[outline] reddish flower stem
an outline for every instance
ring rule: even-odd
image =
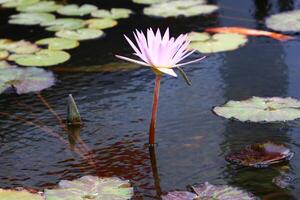
[[[158,107],[158,103],[160,87],[160,83],[161,75],[158,75],[157,73],[155,81],[155,85],[153,97],[152,112],[151,117],[151,121],[149,131],[149,143],[150,145],[154,145],[155,143],[155,132],[156,122],[156,118]]]

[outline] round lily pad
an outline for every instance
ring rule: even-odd
[[[282,145],[275,144],[270,142],[265,143],[249,145],[244,149],[238,152],[235,152],[228,155],[224,158],[229,162],[239,165],[259,168],[266,167],[267,167],[272,164],[275,164],[281,162],[288,161],[293,157],[294,153],[289,149]]]
[[[62,38],[58,38],[54,37],[55,38],[47,38],[37,41],[36,44],[41,45],[48,45],[48,49],[53,50],[59,50],[70,49],[75,48],[79,46],[79,42],[76,40]]]
[[[98,9],[96,6],[89,4],[85,4],[81,6],[79,6],[75,4],[68,4],[70,5],[63,6],[58,9],[57,12],[62,15],[71,16],[82,16],[87,15],[94,11]]]
[[[11,24],[28,25],[36,25],[38,24],[50,22],[55,20],[55,16],[51,14],[47,13],[22,13],[18,14],[10,16],[10,17],[9,23]]]
[[[62,19],[57,19],[53,21],[41,24],[43,25],[41,26],[47,26],[46,30],[51,31],[69,30],[74,30],[82,28],[84,25],[84,20],[73,18],[60,18]]]
[[[129,9],[119,8],[113,8],[109,11],[110,10],[100,9],[95,11],[91,13],[92,16],[98,18],[105,18],[116,19],[129,18],[131,13],[133,12]]]
[[[140,4],[146,4],[150,5],[151,4],[155,4],[170,1],[168,0],[132,0],[132,2]]]
[[[40,51],[40,50],[37,45],[33,44],[30,42],[22,40],[20,41],[13,41],[5,39],[1,39],[3,40],[0,40],[0,49],[4,50],[18,54],[29,54],[34,53]]]
[[[192,49],[200,51],[202,53],[213,53],[234,50],[241,46],[246,44],[247,40],[247,37],[243,35],[232,33],[224,33],[216,34],[212,35],[212,36],[207,33],[201,33],[193,32],[189,34],[189,38],[191,42],[189,45],[189,48]]]
[[[192,188],[197,195],[198,195],[198,199],[209,200],[255,200],[258,198],[254,197],[251,193],[249,193],[237,188],[225,185],[213,185],[207,182],[205,182],[205,183],[192,185]]]
[[[184,1],[179,0],[175,1],[170,1],[157,4],[153,4],[150,6],[145,8],[144,10],[144,14],[146,15],[160,17],[165,17],[163,18],[170,17],[183,16],[188,17],[200,15],[209,14],[217,10],[219,6],[213,5],[206,5],[203,0],[190,0]]]
[[[84,200],[88,199],[103,200],[126,200],[130,199],[133,195],[133,189],[130,185],[128,181],[124,181],[118,178],[100,178],[92,176],[85,176],[79,179],[71,181],[64,181],[64,180],[59,183],[59,188],[51,190],[45,190],[45,196],[47,200]]]
[[[23,6],[18,6],[17,9],[18,11],[25,12],[35,13],[42,12],[42,13],[47,12],[54,12],[61,7],[61,5],[57,5],[54,1],[42,1],[31,5]]]
[[[20,191],[12,190],[8,190],[0,189],[0,199],[3,200],[44,200],[44,199],[41,195],[37,194],[34,194],[24,190]]]
[[[55,36],[56,35],[58,37],[71,39],[76,40],[84,40],[95,39],[100,37],[104,35],[104,32],[100,30],[92,29],[80,29],[76,30],[73,30],[75,31],[69,30],[63,30],[56,32]]]
[[[70,54],[67,54],[69,53],[62,51],[46,50],[42,50],[34,54],[24,55],[14,55],[10,56],[9,60],[13,60],[18,64],[24,66],[36,66],[43,67],[55,65],[65,62],[70,59]]]
[[[266,19],[266,26],[271,29],[279,31],[288,31],[299,32],[300,30],[300,10],[297,10],[293,11],[283,12],[278,14],[272,15]]]
[[[243,101],[230,101],[223,105],[215,107],[213,111],[218,115],[229,119],[232,118],[242,121],[261,122],[273,122],[294,120],[300,117],[300,101],[292,98],[285,98],[275,97],[269,98],[253,97]]]
[[[34,4],[39,2],[39,0],[6,0],[8,1],[4,1],[2,5],[2,7],[9,8],[11,8],[21,6],[26,6]]]
[[[103,19],[90,19],[85,21],[85,24],[89,27],[87,28],[94,29],[105,29],[113,27],[117,25],[118,23],[117,21],[112,19],[105,18]]]
[[[0,60],[2,60],[6,59],[9,55],[9,53],[8,52],[4,50],[0,50]]]
[[[8,62],[4,61],[0,61],[0,69],[14,68],[16,68],[16,66],[14,65],[10,65]]]

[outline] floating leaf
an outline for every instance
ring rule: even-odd
[[[130,185],[128,181],[124,181],[118,178],[100,178],[92,176],[85,176],[81,178],[73,181],[60,181],[58,189],[49,190],[45,190],[45,195],[47,200],[85,200],[89,199],[100,200],[126,200],[131,198],[133,194],[133,189]]]
[[[142,4],[150,4],[148,5],[152,4],[155,4],[170,1],[168,0],[131,0],[135,3]]]
[[[104,32],[100,30],[92,29],[79,29],[74,31],[68,30],[62,30],[56,33],[55,35],[58,37],[71,39],[76,40],[82,40],[95,39],[100,37],[104,35]]]
[[[14,42],[14,41],[9,40],[5,39],[1,39],[3,40],[0,40],[0,49],[4,50],[18,54],[29,54],[34,53],[40,51],[40,50],[37,45],[30,43],[32,42],[25,41],[23,40]]]
[[[198,50],[202,53],[213,53],[234,50],[241,46],[246,44],[247,40],[247,37],[243,35],[232,33],[225,33],[215,34],[211,36],[207,33],[201,33],[193,32],[189,34],[189,38],[191,42],[189,46],[190,49]]]
[[[4,50],[0,50],[0,60],[2,60],[6,59],[9,55],[9,53],[8,52]]]
[[[62,19],[57,19],[53,21],[47,23],[43,23],[42,26],[47,26],[46,30],[51,31],[69,30],[74,30],[82,28],[84,25],[84,20],[73,18],[60,18]]]
[[[79,6],[75,4],[71,4],[69,5],[63,6],[58,9],[57,12],[62,15],[71,16],[82,16],[87,15],[94,11],[98,9],[96,6],[89,4],[85,4],[81,6]]]
[[[86,25],[91,29],[105,29],[113,27],[117,25],[119,23],[115,20],[111,19],[106,19],[107,18],[103,19],[90,19],[85,21]]]
[[[212,110],[218,115],[229,119],[232,118],[242,121],[261,122],[272,122],[294,120],[300,117],[300,101],[292,98],[285,98],[275,97],[269,98],[253,97],[243,101],[231,101],[221,106],[216,107]]]
[[[79,46],[79,42],[76,40],[61,38],[57,38],[53,37],[55,38],[48,38],[37,41],[36,44],[41,45],[48,45],[48,49],[53,50],[59,50],[70,49],[75,48]]]
[[[95,11],[91,13],[92,16],[98,18],[107,18],[114,19],[129,18],[131,13],[133,12],[129,9],[119,8],[113,8],[109,11],[110,10],[100,9]]]
[[[70,55],[66,52],[62,51],[46,50],[41,50],[35,54],[23,55],[14,55],[10,56],[9,60],[13,60],[18,64],[24,66],[37,66],[42,67],[56,65],[64,62],[70,59]]]
[[[175,191],[171,192],[168,192],[167,195],[162,196],[162,200],[195,200],[197,197],[197,195],[193,193],[185,191]]]
[[[3,2],[2,7],[9,8],[11,8],[21,6],[26,6],[38,3],[40,1],[38,0],[7,0]]]
[[[11,66],[8,62],[4,61],[0,61],[0,70],[3,69],[12,68],[16,68],[16,66],[12,65]]]
[[[295,154],[289,149],[282,145],[278,145],[270,142],[266,142],[268,143],[256,144],[246,146],[246,148],[238,152],[232,153],[228,155],[225,159],[229,162],[239,165],[246,166],[262,168],[263,167],[268,167],[269,165],[281,162],[290,160],[293,156]]]
[[[43,23],[47,23],[55,20],[55,16],[51,14],[47,13],[22,13],[18,14],[10,16],[10,18],[9,23],[11,24],[28,25],[37,25]]]
[[[37,194],[34,194],[24,190],[19,191],[13,190],[8,190],[0,189],[0,199],[3,200],[44,200],[44,199],[41,195]]]
[[[182,15],[183,16],[188,17],[200,15],[209,14],[217,10],[219,6],[213,5],[209,5],[203,4],[206,2],[202,0],[188,0],[184,1],[178,0],[176,1],[170,1],[157,4],[154,4],[144,9],[144,14],[147,15],[161,17],[174,17]]]
[[[299,32],[300,30],[300,10],[296,10],[294,11],[290,11],[272,15],[266,19],[266,26],[271,29],[279,31],[292,31]]]
[[[35,13],[42,12],[42,13],[47,12],[54,12],[61,7],[61,5],[57,5],[54,1],[42,1],[31,5],[23,6],[18,6],[17,9],[18,11],[25,12]]]
[[[196,194],[197,194],[199,199],[208,200],[256,200],[256,198],[251,194],[237,188],[225,185],[224,186],[220,185],[220,186],[213,185],[207,182],[206,182],[202,184],[197,184],[193,186],[192,187],[192,188]]]
[[[36,68],[35,67],[25,68],[9,67],[11,68],[7,68],[1,69],[0,67],[0,94],[6,90],[7,89],[13,87],[16,91],[18,94],[22,94],[32,92],[37,92],[50,87],[53,85],[55,80],[52,72],[45,71],[44,69]]]

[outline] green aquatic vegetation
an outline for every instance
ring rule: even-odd
[[[0,39],[0,50],[5,50],[9,52],[11,52],[17,54],[31,54],[40,51],[40,48],[36,45],[30,42],[22,40],[18,41],[14,41],[6,39]]]
[[[46,30],[51,31],[69,30],[74,30],[82,28],[85,24],[84,25],[84,20],[80,19],[72,18],[61,18],[53,21],[47,22],[42,24],[42,26],[46,26]]]
[[[263,143],[253,144],[248,146],[240,151],[231,153],[225,157],[226,160],[234,164],[245,166],[260,168],[264,167],[281,162],[289,161],[294,155],[294,152],[282,145],[275,144],[271,142],[265,142],[267,143]]]
[[[256,122],[273,122],[294,120],[300,117],[300,101],[296,99],[290,98],[284,98],[276,97],[268,98],[270,97],[265,98],[261,97],[253,97],[247,100],[239,101],[230,101],[223,105],[215,107],[213,110],[217,115],[230,119],[233,118],[245,122],[245,121]]]
[[[16,190],[9,190],[0,189],[0,199],[3,200],[44,200],[44,198],[39,194],[34,194],[29,192],[25,190],[18,191]]]
[[[21,13],[14,15],[10,16],[9,24],[28,25],[36,25],[44,23],[48,23],[55,20],[55,16],[51,14],[47,13]]]
[[[11,60],[15,62],[20,65],[25,66],[32,66],[45,67],[55,65],[66,62],[66,61],[70,59],[70,54],[64,51],[44,50],[42,50],[34,54],[22,55],[11,55],[9,58],[9,60]]]
[[[17,11],[24,12],[35,13],[42,12],[40,13],[49,12],[54,12],[62,6],[57,4],[53,1],[42,1],[31,5],[22,6],[18,6],[17,9]]]
[[[171,0],[132,0],[132,2],[140,4],[150,4],[148,5],[155,4],[169,1]]]
[[[193,192],[183,191],[176,191],[170,192],[165,195],[162,196],[162,200],[197,200],[195,199],[204,200],[254,200],[256,199],[253,195],[238,188],[233,187],[225,185],[213,185],[207,182],[200,184],[196,184],[192,186],[189,186],[192,191]]]
[[[55,79],[53,73],[45,70],[43,69],[32,67],[25,68],[11,67],[7,67],[5,68],[0,68],[0,94],[7,90],[8,88],[12,88],[13,87],[18,94],[23,94],[31,92],[38,92],[54,85]]]
[[[58,13],[62,15],[71,16],[82,16],[90,14],[92,12],[97,10],[98,8],[96,6],[89,4],[84,4],[81,6],[79,6],[75,4],[70,4],[61,7],[57,10],[57,14]]]
[[[202,0],[188,0],[184,1],[178,0],[176,1],[170,1],[151,5],[151,6],[145,8],[144,10],[144,14],[146,15],[160,17],[165,17],[163,18],[170,17],[183,16],[188,17],[200,15],[209,14],[217,10],[218,6],[214,5],[210,5],[204,4],[206,2]]]
[[[118,178],[100,178],[93,176],[85,176],[77,180],[69,181],[64,180],[59,183],[59,188],[50,190],[45,190],[45,194],[46,200],[85,200],[89,199],[98,200],[125,200],[130,199],[133,195],[133,189],[130,185],[129,181],[125,181]]]
[[[77,40],[84,40],[95,39],[100,37],[104,35],[104,32],[100,30],[92,29],[79,29],[77,30],[63,30],[56,32],[55,36],[56,35],[58,37],[70,39]]]
[[[75,48],[79,46],[79,42],[76,40],[69,39],[63,38],[58,38],[54,37],[52,38],[48,38],[42,39],[37,41],[36,44],[41,45],[47,45],[49,50],[62,50],[71,49]]]
[[[113,8],[110,10],[100,9],[95,11],[91,13],[92,16],[98,18],[103,18],[116,19],[129,18],[132,13],[133,13],[130,9],[120,8]]]
[[[272,15],[266,19],[265,23],[268,28],[279,31],[290,31],[299,32],[300,30],[300,10],[296,10],[292,11],[284,12]]]
[[[0,50],[0,61],[3,60],[4,60],[9,56],[9,52],[8,52],[5,50]]]
[[[1,62],[0,60],[0,69],[14,68],[17,67],[15,65],[11,65],[7,62],[2,60]]]
[[[1,2],[0,0],[0,4],[3,4],[0,6],[7,8],[12,8],[20,6],[27,6],[35,4],[39,2],[39,0],[2,0]]]
[[[241,46],[245,45],[247,41],[248,41],[246,36],[234,33],[222,33],[211,35],[207,34],[209,33],[203,33],[193,32],[189,34],[189,38],[191,42],[188,47],[191,49],[197,50],[202,53],[213,53],[227,51],[235,50]]]
[[[117,25],[118,23],[117,21],[112,19],[105,18],[103,19],[90,19],[85,21],[85,24],[89,27],[87,28],[94,29],[104,29],[111,28]]]

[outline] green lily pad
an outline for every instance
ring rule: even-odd
[[[2,7],[8,8],[12,8],[20,6],[27,6],[38,3],[40,1],[38,0],[8,0],[0,2],[0,3],[4,3],[2,5]]]
[[[85,21],[85,24],[89,27],[87,28],[94,29],[105,29],[113,27],[117,25],[118,23],[117,21],[112,19],[105,18],[103,19],[90,19]]]
[[[10,67],[8,68],[0,69],[0,94],[9,88],[13,87],[16,91],[19,94],[23,94],[31,92],[38,92],[42,90],[50,87],[54,84],[55,80],[54,76],[52,72],[49,72],[43,69],[33,67],[25,68]]]
[[[98,18],[107,18],[114,19],[129,18],[131,13],[133,12],[129,9],[119,8],[113,8],[109,11],[110,10],[100,9],[95,11],[91,13],[92,16]]]
[[[20,54],[31,54],[40,51],[40,49],[37,45],[33,44],[30,42],[22,40],[20,41],[14,41],[16,42],[7,39],[3,39],[1,40],[0,41],[0,49],[8,51],[13,53]]]
[[[56,35],[58,37],[70,39],[77,40],[84,40],[95,39],[100,37],[104,35],[104,32],[100,30],[92,29],[80,29],[76,30],[73,30],[75,31],[69,30],[63,30],[56,32],[55,36]]]
[[[53,50],[58,50],[71,49],[75,48],[79,46],[79,42],[76,40],[61,38],[57,38],[53,37],[55,38],[47,38],[37,41],[36,44],[41,45],[48,45],[48,49]]]
[[[62,51],[46,50],[42,50],[34,54],[24,55],[13,55],[9,57],[9,60],[13,60],[18,64],[24,66],[34,66],[43,67],[55,65],[66,62],[66,61],[70,59],[70,54],[67,54],[69,53]]]
[[[200,15],[209,14],[217,10],[219,6],[213,5],[206,5],[203,0],[188,0],[184,1],[179,0],[175,1],[170,1],[157,4],[154,4],[144,9],[144,14],[146,15],[160,17],[165,17],[163,18],[170,17],[183,16],[188,17]]]
[[[59,8],[57,11],[59,14],[69,16],[82,16],[87,15],[94,11],[98,9],[96,6],[88,4],[85,4],[81,6],[79,6],[75,4],[71,4]]]
[[[213,111],[218,115],[229,119],[232,118],[245,122],[245,121],[256,122],[270,122],[285,121],[294,120],[300,117],[300,101],[292,98],[285,98],[275,97],[269,98],[253,97],[243,101],[230,101],[223,105],[215,107]]]
[[[266,19],[266,26],[271,29],[279,31],[288,31],[299,32],[300,30],[300,10],[297,10],[293,11],[283,12],[278,14],[272,15]]]
[[[0,189],[0,199],[3,200],[44,200],[44,199],[41,195],[37,194],[34,194],[24,190],[20,191],[12,190],[8,190]]]
[[[45,26],[47,27],[46,30],[51,31],[69,30],[74,30],[79,29],[83,27],[84,27],[84,20],[73,18],[60,18],[62,19],[57,19],[53,21],[41,24],[43,25],[41,26]]]
[[[118,178],[100,178],[92,176],[85,176],[79,179],[71,181],[64,181],[64,180],[59,183],[59,188],[51,190],[45,190],[45,196],[47,200],[85,200],[89,199],[98,200],[126,200],[130,199],[133,195],[133,189],[130,185],[128,181],[124,181]]]
[[[7,62],[2,60],[1,62],[0,60],[0,69],[14,68],[16,68],[16,66],[15,65],[11,65]]]
[[[191,42],[189,45],[189,48],[192,49],[200,51],[202,53],[213,53],[234,50],[241,46],[246,44],[247,40],[247,37],[243,35],[232,33],[224,33],[216,34],[212,36],[207,33],[201,33],[194,32],[190,33],[189,38]]]
[[[0,61],[5,59],[9,56],[9,52],[8,52],[5,50],[0,50]]]
[[[132,2],[140,4],[148,4],[146,5],[156,4],[169,1],[170,0],[132,0]]]
[[[18,11],[23,12],[37,13],[40,12],[44,13],[45,12],[54,12],[61,7],[61,5],[57,5],[54,1],[42,1],[31,5],[23,6],[18,6],[17,9]]]
[[[50,22],[55,20],[55,16],[51,14],[47,13],[22,13],[18,14],[10,16],[10,18],[9,23],[11,24],[28,25],[38,25],[38,24]]]

